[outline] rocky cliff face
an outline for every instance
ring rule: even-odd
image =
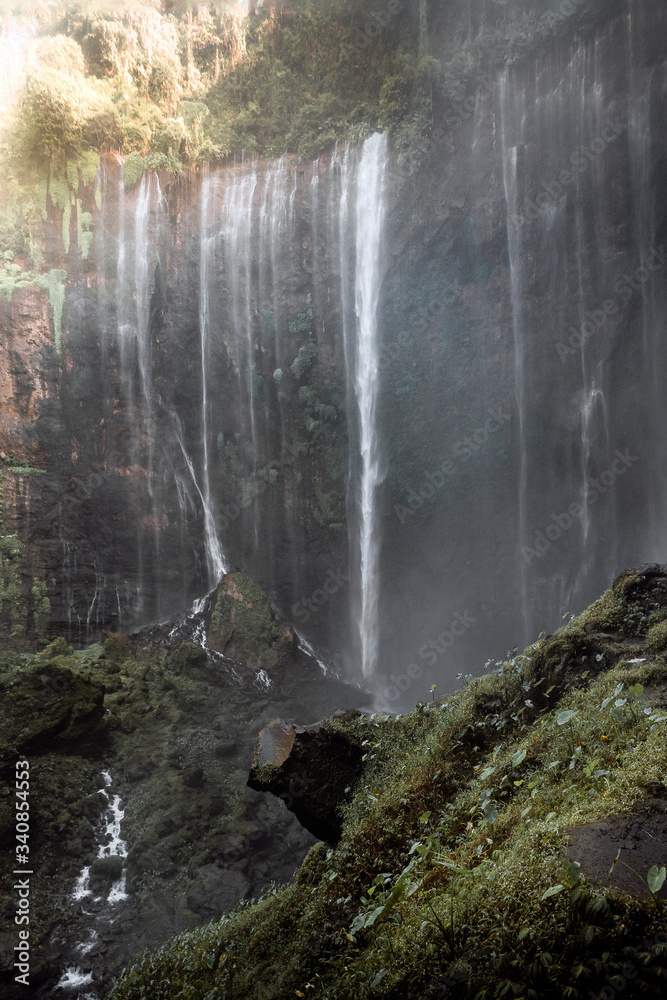
[[[390,151],[382,196],[384,217],[377,311],[376,400],[372,408],[377,485],[371,490],[377,560],[378,699],[387,705],[423,696],[430,682],[538,632],[584,604],[626,562],[659,557],[664,513],[661,369],[666,364],[660,322],[665,302],[663,63],[659,42],[665,17],[659,3],[555,9],[551,35],[542,43],[519,21],[509,42],[494,4],[429,14],[429,47],[441,66],[432,83],[435,118],[430,145],[407,160]],[[22,566],[23,628],[37,635],[35,579],[43,617],[78,642],[106,626],[126,628],[165,618],[214,586],[224,570],[240,565],[266,587],[273,602],[327,657],[357,675],[363,647],[358,616],[363,593],[360,536],[364,466],[358,382],[359,277],[368,213],[357,212],[367,182],[361,149],[349,148],[305,165],[288,159],[180,176],[126,176],[117,162],[105,160],[88,188],[81,181],[64,210],[51,203],[45,242],[47,275],[67,274],[63,315],[57,277],[43,290],[20,288],[3,307],[7,361],[2,406],[6,530],[28,547]],[[466,72],[454,73],[457,50],[469,53]],[[8,597],[2,619],[12,628]]]

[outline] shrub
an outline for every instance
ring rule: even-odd
[[[63,34],[49,36],[38,39],[31,53],[31,61],[37,68],[50,69],[70,75],[83,76],[85,72],[85,61],[81,46],[72,38]]]
[[[109,101],[89,85],[82,77],[47,68],[33,74],[28,78],[21,106],[20,123],[17,128],[19,153],[23,158],[41,163],[48,162],[58,156],[76,157],[90,145],[90,139],[98,139],[94,123],[110,111]]]

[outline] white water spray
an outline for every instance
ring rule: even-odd
[[[124,811],[119,794],[111,795],[108,790],[113,780],[109,771],[102,771],[104,785],[99,791],[106,799],[107,805],[103,818],[103,827],[97,854],[97,858],[112,857],[127,858],[128,848],[121,835],[121,826],[124,816]],[[67,968],[54,988],[70,994],[75,993],[80,1000],[95,1000],[95,994],[81,993],[80,989],[93,984],[93,974],[77,966]],[[108,909],[129,898],[126,889],[127,868],[123,867],[120,877],[114,882],[109,890],[105,902],[101,896],[94,899],[94,903],[103,903],[103,909],[97,914],[97,922],[107,924],[115,919]],[[72,892],[72,898],[76,901],[90,900],[93,894],[90,884],[90,866],[85,866],[78,877]],[[88,939],[80,942],[75,949],[82,958],[94,948],[99,939],[98,928],[94,925],[86,928]]]

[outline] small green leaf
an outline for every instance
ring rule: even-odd
[[[578,714],[578,711],[572,710],[568,710],[560,713],[557,717],[557,724],[560,726],[564,725],[572,719]]]
[[[427,823],[431,815],[431,811],[425,811],[419,818],[419,822],[423,824]]]
[[[563,891],[565,887],[561,884],[556,884],[546,890],[541,898],[541,902],[542,901]]]
[[[522,763],[526,756],[527,751],[525,749],[521,749],[514,754],[511,759],[512,766],[515,767],[519,766]]]
[[[479,776],[481,780],[484,780],[490,776],[495,772],[496,768],[495,766],[489,766],[483,770]]]
[[[628,690],[634,697],[638,698],[642,696],[644,692],[644,688],[642,684],[638,683],[629,687]]]
[[[490,800],[484,807],[484,814],[487,821],[492,825],[496,820],[498,815],[498,811],[496,803]]]
[[[653,865],[647,875],[647,884],[652,894],[655,894],[659,892],[663,885],[667,876],[667,869],[664,865],[660,870],[657,865]]]

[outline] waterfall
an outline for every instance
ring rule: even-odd
[[[209,223],[211,192],[211,180],[207,168],[203,178],[201,196],[199,298],[199,326],[201,353],[201,393],[202,487],[198,485],[192,465],[188,457],[181,436],[180,443],[195,485],[200,495],[203,509],[209,589],[214,588],[227,570],[217,531],[211,492],[209,468],[209,410],[208,387],[210,320],[209,311],[209,290],[216,239],[216,234],[210,235],[208,229]]]
[[[156,526],[160,521],[159,502],[155,489],[156,472],[155,455],[156,434],[153,348],[150,325],[150,305],[153,288],[153,275],[160,258],[166,206],[157,173],[143,173],[137,194],[130,199],[125,191],[124,170],[121,169],[118,184],[118,221],[115,306],[116,324],[115,332],[120,372],[120,404],[125,417],[120,439],[123,444],[116,464],[127,464],[130,475],[136,478],[145,473],[145,516]],[[136,520],[137,579],[134,596],[130,601],[137,616],[145,613],[147,598],[146,580],[149,566],[158,560],[158,532],[148,536]]]
[[[527,453],[525,431],[525,352],[523,327],[521,233],[519,220],[518,181],[518,151],[516,143],[510,147],[507,135],[507,108],[517,97],[508,85],[508,76],[504,74],[501,81],[502,135],[503,182],[506,206],[507,239],[510,274],[510,296],[511,300],[514,394],[518,416],[517,525],[518,553],[526,542],[527,479]],[[523,643],[529,642],[529,604],[526,563],[520,556],[518,561],[523,623]]]
[[[362,673],[365,678],[372,677],[376,669],[379,646],[379,571],[380,541],[376,502],[376,490],[382,479],[376,420],[376,413],[379,381],[378,308],[382,273],[381,263],[385,201],[385,172],[387,156],[387,138],[377,133],[365,142],[358,170],[356,198],[356,251],[355,308],[357,319],[357,333],[355,387],[359,416],[361,466],[359,547],[360,551],[361,602],[358,615],[360,637]]]

